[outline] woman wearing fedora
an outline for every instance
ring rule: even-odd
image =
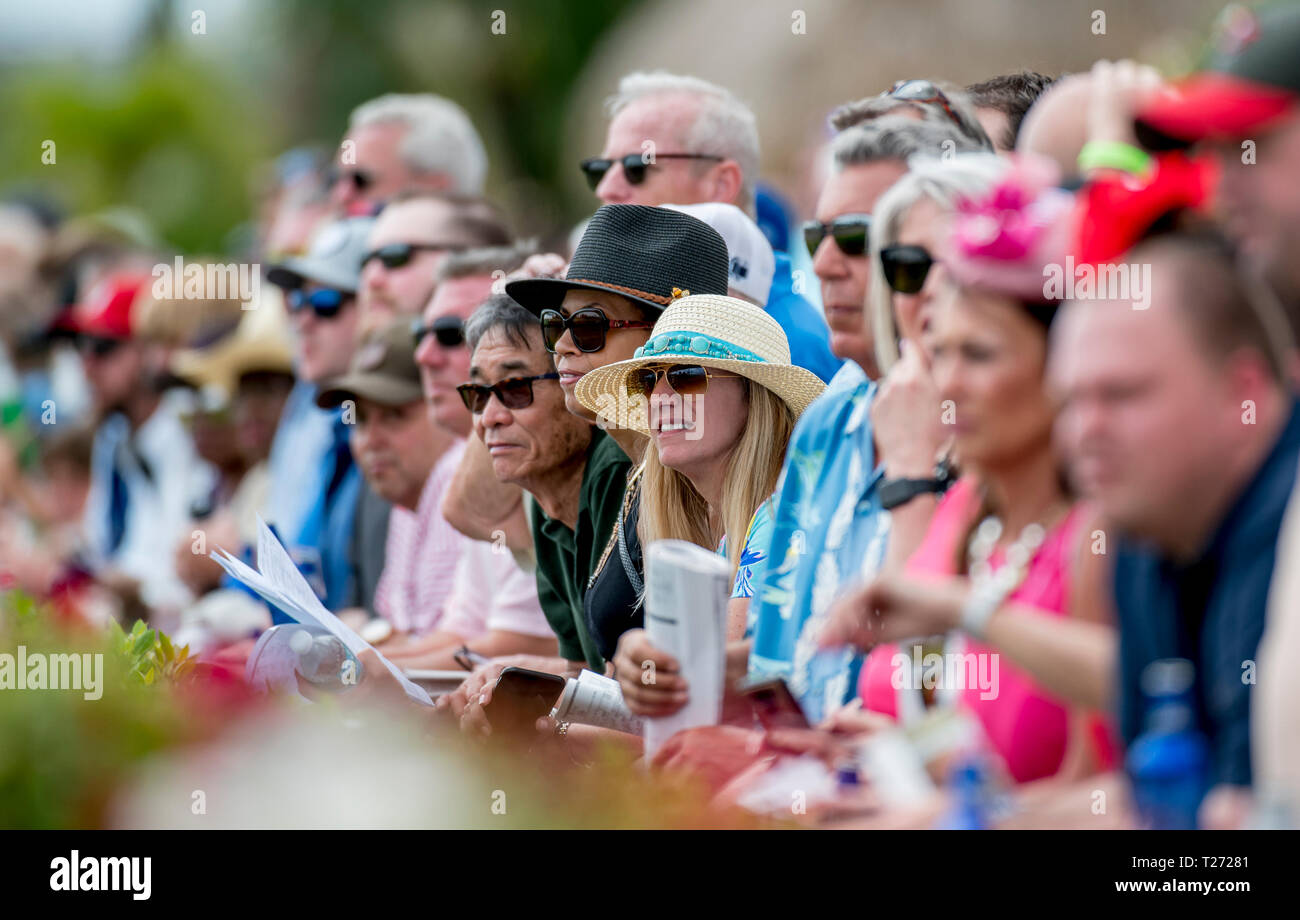
[[[659,539],[683,539],[725,554],[737,571],[727,625],[729,639],[744,637],[753,569],[765,557],[770,527],[769,499],[776,487],[790,433],[799,415],[825,388],[813,373],[791,364],[787,339],[780,325],[757,306],[735,298],[713,295],[687,295],[673,301],[659,318],[648,341],[631,358],[587,373],[576,386],[577,399],[602,422],[638,432],[650,439],[641,474],[637,535],[644,546]],[[606,640],[639,625],[640,615],[629,621],[624,611],[590,610],[596,632]],[[607,623],[610,614],[626,617],[622,623]]]

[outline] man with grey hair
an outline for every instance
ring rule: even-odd
[[[938,399],[927,375],[910,366],[879,387],[870,316],[869,232],[877,200],[907,172],[910,158],[985,150],[951,122],[886,115],[849,127],[831,142],[833,166],[805,232],[832,329],[832,350],[846,361],[823,394],[802,415],[792,435],[776,498],[767,568],[754,572],[755,589],[751,610],[757,621],[752,644],[729,649],[729,673],[786,680],[810,719],[815,721],[854,696],[861,658],[848,650],[816,655],[819,637],[837,591],[910,554],[928,524],[941,483],[931,478],[938,447],[932,426],[917,423],[938,413]],[[672,698],[686,688],[673,660],[649,644],[641,630],[624,634],[614,660],[628,706],[643,716],[665,715],[680,707]],[[645,661],[654,661],[656,685],[643,688],[635,679]]]
[[[460,392],[472,415],[474,435],[486,446],[495,478],[526,490],[535,503],[530,516],[537,557],[537,586],[542,608],[559,641],[560,657],[519,656],[495,659],[477,670],[457,691],[438,701],[439,708],[450,707],[467,727],[484,723],[483,705],[488,702],[494,680],[506,666],[516,666],[575,676],[589,663],[583,659],[585,624],[582,620],[580,594],[576,608],[571,594],[585,589],[590,572],[611,534],[619,509],[630,462],[614,440],[589,421],[567,411],[552,355],[546,350],[537,318],[505,294],[494,294],[472,316],[464,328],[471,352],[469,381]]]
[[[606,107],[611,118],[602,155],[582,161],[582,168],[595,194],[606,204],[685,205],[716,203],[733,205],[752,221],[755,216],[755,189],[759,167],[759,141],[755,114],[729,90],[698,78],[659,71],[631,73],[623,77]],[[840,365],[829,348],[829,332],[819,311],[795,290],[789,255],[775,251],[775,265],[770,284],[757,302],[782,325],[788,336],[792,361],[828,381]]]
[[[955,128],[967,140],[981,149],[993,150],[993,144],[985,131],[969,96],[957,87],[928,80],[904,80],[897,83],[886,92],[842,105],[833,110],[828,120],[834,129],[842,132],[853,126],[886,116],[905,117],[944,124]]]
[[[469,379],[470,351],[465,339],[465,324],[477,308],[492,296],[494,285],[519,268],[535,248],[530,244],[479,247],[448,255],[439,265],[434,276],[435,286],[415,331],[417,346],[415,357],[419,366],[423,393],[434,421],[458,436],[468,438],[472,433],[472,419],[456,389]]]
[[[331,195],[335,205],[344,214],[375,214],[386,202],[402,192],[420,189],[481,196],[488,168],[487,156],[480,137],[464,110],[453,101],[431,94],[388,94],[366,102],[353,111],[346,136],[340,147],[337,177]]]
[[[621,79],[616,94],[605,103],[610,120],[602,156],[582,161],[582,168],[598,198],[606,204],[686,204],[712,200],[735,204],[753,217],[759,158],[758,130],[753,112],[727,89],[698,78],[656,71],[630,73]]]

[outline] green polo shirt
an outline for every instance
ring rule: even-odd
[[[549,624],[557,636],[560,656],[573,661],[585,660],[592,670],[603,671],[604,660],[588,630],[585,620],[583,601],[589,578],[609,540],[619,514],[631,464],[629,459],[615,441],[598,428],[594,428],[581,483],[577,531],[548,516],[535,504],[530,520],[537,564],[536,572],[540,604]]]

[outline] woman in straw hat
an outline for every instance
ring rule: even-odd
[[[737,571],[727,625],[729,639],[745,635],[753,567],[765,558],[770,524],[768,502],[777,484],[788,440],[799,415],[825,388],[813,373],[791,364],[787,338],[780,325],[757,306],[725,295],[685,295],[673,301],[655,324],[650,340],[629,359],[587,373],[578,384],[575,395],[605,426],[629,428],[651,438],[641,471],[637,534],[643,546],[660,539],[682,539],[724,554]],[[626,621],[623,630],[640,624]]]

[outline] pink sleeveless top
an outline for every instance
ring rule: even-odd
[[[980,720],[988,738],[1018,783],[1054,775],[1061,766],[1068,739],[1068,711],[1066,705],[1037,686],[1029,676],[1012,665],[1007,655],[998,655],[996,696],[976,685],[952,691],[959,706],[968,707]],[[1070,577],[1083,523],[1082,506],[1076,504],[1063,521],[1049,532],[1030,563],[1025,578],[1009,598],[1040,609],[1044,616],[1064,617],[1070,592]],[[905,571],[916,576],[947,576],[955,574],[957,543],[965,538],[980,506],[974,480],[964,477],[951,488],[939,504],[922,543],[908,561]],[[915,689],[896,690],[892,678],[896,653],[912,658],[912,650],[893,644],[875,647],[865,660],[858,688],[865,708],[898,718],[897,693],[920,693]],[[993,650],[965,636],[961,652],[988,656]],[[999,547],[989,560],[995,571],[1004,563],[1004,551]],[[1109,760],[1108,744],[1101,742],[1101,760]],[[986,665],[986,676],[993,676],[991,662]]]

